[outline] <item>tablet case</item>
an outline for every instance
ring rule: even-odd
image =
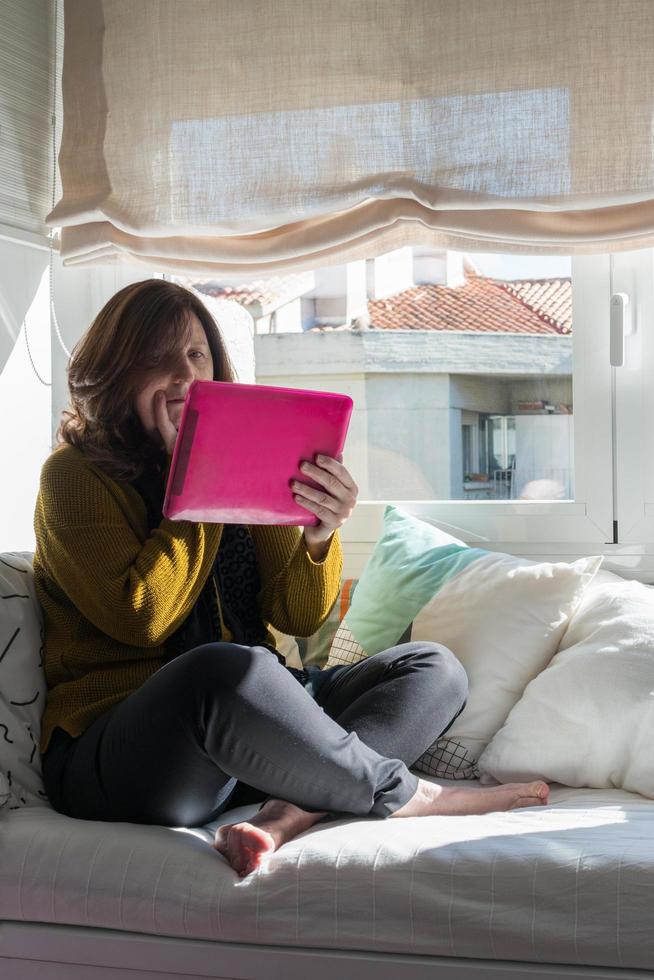
[[[321,489],[325,488],[301,472],[298,465],[306,459],[314,463],[317,452],[335,457],[342,452],[353,406],[352,398],[344,394],[270,386],[195,380],[191,384],[184,404],[167,483],[163,509],[164,517],[199,522],[316,526],[320,521],[313,513],[294,501],[290,482],[295,479]]]

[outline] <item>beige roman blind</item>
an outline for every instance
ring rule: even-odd
[[[11,236],[13,232],[26,233],[30,236],[42,236],[44,243],[49,230],[45,225],[45,218],[52,205],[53,156],[52,152],[53,76],[53,60],[54,0],[0,0],[0,227],[0,234]]]
[[[62,252],[67,265],[127,260],[164,270],[238,276],[340,263],[408,244],[432,243],[455,249],[567,254],[602,252],[643,247],[654,244],[654,2],[639,0],[238,0],[66,0],[63,82],[64,124],[59,162],[64,191],[48,222],[62,228]]]

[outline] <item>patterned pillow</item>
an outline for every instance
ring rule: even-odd
[[[463,744],[455,739],[444,737],[435,741],[414,764],[412,768],[429,775],[450,779],[479,779],[479,770],[473,756]],[[365,658],[367,654],[356,640],[346,622],[342,622],[336,632],[328,658],[327,667],[353,664]],[[396,643],[410,642],[413,623],[412,622]]]
[[[50,806],[43,784],[39,748],[41,718],[45,705],[46,685],[42,662],[43,639],[44,633],[41,609],[34,588],[31,552],[7,552],[0,555],[0,699],[0,808],[16,809],[25,806]]]
[[[342,580],[339,594],[327,618],[320,628],[311,637],[291,637],[271,629],[277,641],[277,649],[286,659],[287,665],[293,667],[326,666],[332,645],[340,624],[348,609],[358,583],[358,578]]]
[[[544,669],[556,652],[567,623],[603,560],[599,555],[571,562],[541,563],[506,554],[468,547],[465,543],[389,504],[385,509],[383,531],[362,574],[354,599],[334,639],[327,664],[351,663],[410,639],[440,642],[453,651],[467,671],[469,686],[467,705],[444,736],[429,747],[413,768],[441,778],[478,778],[477,758],[502,725],[531,679]]]
[[[347,579],[342,581],[339,595],[330,612],[328,617],[319,629],[310,637],[296,637],[300,656],[303,666],[326,666],[331,648],[341,622],[349,609],[353,597],[358,584],[358,579]]]

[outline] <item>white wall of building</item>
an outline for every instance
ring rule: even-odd
[[[355,411],[344,458],[360,488],[360,499],[463,499],[462,413],[468,422],[482,414],[509,415],[517,398],[533,399],[542,395],[542,364],[557,366],[568,357],[569,338],[553,338],[370,331],[358,335],[347,331],[334,333],[281,334],[255,337],[256,376],[257,382],[344,392],[354,399]],[[559,400],[569,400],[571,381],[558,378],[547,390]],[[529,472],[546,464],[533,446],[529,451]],[[521,379],[496,376],[509,367],[532,375]],[[490,374],[450,373],[447,369],[461,371],[486,370]],[[547,416],[530,416],[542,422],[552,421]],[[521,439],[530,431],[528,425],[521,429]],[[572,416],[555,416],[570,421]],[[550,470],[559,466],[548,462]]]
[[[272,314],[273,332],[302,332],[303,328],[302,321],[302,299],[299,297],[280,307]]]
[[[573,415],[518,415],[515,420],[516,432],[516,468],[514,478],[514,496],[519,499],[574,499],[573,458]]]

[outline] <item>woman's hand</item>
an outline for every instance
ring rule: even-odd
[[[167,454],[172,456],[177,435],[177,428],[172,421],[168,412],[166,394],[164,390],[160,389],[155,392],[153,399],[153,405],[154,417],[162,442]]]
[[[316,489],[306,484],[293,480],[291,486],[295,501],[319,517],[319,525],[304,527],[303,531],[308,552],[314,561],[319,561],[325,556],[333,533],[350,517],[357,500],[358,488],[348,471],[342,463],[342,456],[340,453],[337,460],[332,457],[317,455],[315,463],[304,461],[299,468],[309,477],[321,485],[324,489]]]

